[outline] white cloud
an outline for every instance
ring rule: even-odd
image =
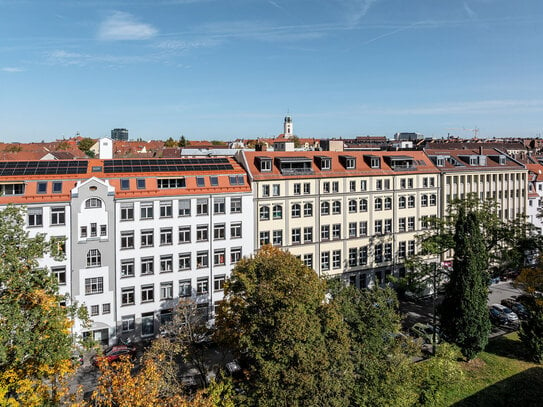
[[[98,33],[98,38],[102,40],[108,40],[112,41],[119,40],[145,40],[154,37],[158,31],[152,25],[139,22],[131,14],[123,12],[116,12],[110,16],[100,25]]]
[[[200,40],[193,40],[189,41],[183,40],[165,40],[158,43],[156,47],[161,49],[173,51],[182,51],[192,49],[210,47],[218,45],[221,43],[221,40],[215,39],[204,39]]]
[[[16,67],[4,67],[0,69],[2,70],[1,71],[9,73],[16,73],[23,72],[24,70],[24,69]]]
[[[87,54],[74,52],[70,52],[63,50],[56,50],[46,54],[46,62],[51,65],[72,66],[85,66],[96,63],[103,64],[108,64],[111,66],[118,66],[135,63],[144,63],[152,61],[156,61],[162,58],[158,55],[138,56],[99,55]]]

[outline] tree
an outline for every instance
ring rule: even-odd
[[[398,303],[394,291],[389,288],[385,289],[378,288],[367,290],[361,290],[351,286],[346,287],[338,281],[333,281],[331,285],[331,291],[333,302],[337,304],[341,314],[349,329],[351,347],[350,354],[354,363],[355,377],[355,383],[351,405],[364,406],[384,405],[389,406],[410,406],[417,400],[418,390],[417,386],[413,379],[411,356],[416,350],[415,344],[409,339],[399,334],[400,326],[400,317],[397,311]]]
[[[460,207],[456,223],[453,268],[448,282],[445,287],[445,295],[439,310],[442,330],[445,338],[459,346],[463,355],[470,361],[487,345],[490,328],[490,324],[487,307],[488,255],[481,232],[479,220],[475,212],[465,212],[464,208]]]
[[[71,359],[72,339],[69,332],[73,322],[69,317],[75,308],[61,306],[60,301],[65,299],[58,295],[58,287],[56,281],[45,268],[38,267],[38,259],[48,253],[56,258],[60,256],[58,242],[47,241],[44,234],[31,238],[24,228],[23,211],[19,208],[9,206],[0,211],[0,382],[0,401],[12,405],[39,405],[58,402],[60,396],[59,387],[64,376],[73,370]]]
[[[87,154],[96,142],[94,139],[88,138],[82,138],[78,143],[78,149]]]
[[[171,137],[169,138],[164,143],[164,147],[170,148],[173,147],[175,147],[179,144]]]
[[[239,384],[245,391],[247,405],[272,406],[348,406],[353,382],[353,369],[349,354],[350,344],[346,326],[336,304],[326,301],[325,293],[326,283],[294,256],[271,246],[265,246],[252,259],[243,259],[237,264],[225,289],[225,299],[221,305],[216,319],[217,327],[217,338],[229,346],[246,372],[247,380]]]
[[[525,321],[521,321],[519,332],[519,336],[528,352],[530,358],[538,363],[543,362],[543,298],[540,294],[543,290],[543,270],[540,264],[538,267],[524,269],[516,280],[516,285],[523,287],[528,296],[524,304],[528,312],[528,316]]]
[[[190,143],[185,139],[184,135],[181,135],[180,139],[178,143],[179,147],[185,147]]]

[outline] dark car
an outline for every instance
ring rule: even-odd
[[[134,346],[126,345],[117,345],[108,348],[104,351],[103,355],[99,356],[98,355],[93,358],[93,364],[97,365],[99,361],[103,361],[112,362],[118,360],[121,356],[126,355],[133,357],[136,353],[136,349]]]
[[[508,321],[506,316],[498,310],[494,308],[489,308],[489,317],[492,324],[497,325],[503,325],[507,324]]]
[[[528,312],[526,308],[522,303],[518,302],[511,298],[501,300],[501,304],[509,308],[514,312],[517,314],[520,319],[526,319],[528,316]]]

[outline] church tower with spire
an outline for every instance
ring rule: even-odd
[[[286,115],[284,119],[284,137],[288,139],[293,137],[293,126],[292,119],[290,115]]]

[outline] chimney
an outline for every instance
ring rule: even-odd
[[[482,155],[483,155],[483,147],[481,144],[479,147],[479,154]]]

